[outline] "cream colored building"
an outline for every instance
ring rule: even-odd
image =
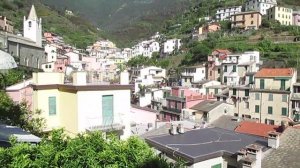
[[[33,91],[32,97],[33,101],[33,109],[37,109],[41,110],[41,117],[45,119],[46,123],[45,131],[50,131],[59,128],[64,128],[67,134],[74,136],[74,135],[88,131],[93,131],[114,132],[122,138],[126,138],[130,136],[130,124],[127,116],[130,112],[130,93],[131,85],[99,85],[86,83],[86,72],[77,72],[73,74],[73,83],[64,84],[64,73],[34,73],[32,85]]]
[[[282,68],[270,69],[264,68],[255,74],[255,84],[244,87],[239,86],[235,87],[231,87],[229,91],[229,96],[228,103],[233,104],[235,108],[235,116],[244,117],[246,118],[257,119],[259,122],[274,125],[280,125],[282,121],[292,121],[293,114],[291,110],[292,104],[290,101],[293,90],[293,84],[296,83],[297,75],[297,70],[290,68]]]
[[[262,14],[259,12],[253,11],[249,11],[251,12],[245,12],[237,13],[233,15],[231,15],[231,28],[238,28],[246,30],[249,29],[253,29],[257,30],[261,26],[262,18]]]
[[[276,6],[273,7],[267,10],[267,17],[269,21],[276,21],[280,22],[281,25],[292,25],[293,23],[293,9],[289,8],[282,7]]]

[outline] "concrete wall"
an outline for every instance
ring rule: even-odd
[[[19,64],[23,66],[27,66],[28,67],[41,69],[41,65],[47,61],[44,53],[44,49],[42,48],[32,46],[20,43],[18,43],[11,41],[8,40],[7,44],[8,48],[8,53],[9,53],[13,56],[18,58],[19,60]]]
[[[38,85],[42,85],[57,84],[63,84],[64,82],[64,73],[60,73],[50,72],[49,73],[45,72],[43,73],[33,73],[33,83]]]
[[[210,168],[215,165],[219,164],[223,165],[220,167],[225,168],[227,167],[227,164],[222,157],[218,157],[216,158],[211,159],[196,163],[191,166],[188,166],[188,168]]]
[[[85,131],[85,129],[90,127],[104,124],[103,122],[102,124],[102,96],[105,95],[113,95],[113,100],[114,106],[113,104],[114,116],[114,123],[119,123],[125,125],[124,135],[121,137],[125,138],[129,136],[130,136],[130,124],[129,120],[130,106],[130,90],[109,90],[107,91],[79,91],[77,92],[78,100],[77,98],[78,104],[78,131],[80,132]]]

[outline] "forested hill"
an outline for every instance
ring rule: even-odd
[[[80,48],[85,48],[89,44],[93,43],[97,38],[104,36],[103,32],[97,31],[94,25],[91,24],[87,21],[79,16],[66,16],[62,13],[56,11],[43,4],[40,0],[0,0],[0,15],[8,17],[14,24],[15,32],[22,32],[23,18],[24,16],[28,16],[32,3],[36,6],[37,15],[43,19],[43,31],[50,31],[58,34],[64,37],[65,41],[76,46]]]
[[[42,0],[44,3],[57,10],[63,11],[66,9],[70,10],[95,24],[98,27],[108,32],[111,38],[120,43],[128,46],[128,44],[146,37],[153,35],[153,33],[162,29],[164,25],[164,21],[172,18],[181,14],[186,10],[188,10],[195,2],[199,2],[201,0]]]

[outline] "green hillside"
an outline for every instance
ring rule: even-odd
[[[155,32],[161,30],[163,27],[163,22],[180,14],[194,4],[197,0],[41,0],[46,4],[55,9],[62,11],[66,9],[70,10],[95,24],[98,27],[109,33],[110,37],[120,45],[129,47],[133,41],[137,41],[143,38],[149,37],[151,35]]]
[[[79,16],[67,17],[60,13],[46,6],[38,0],[0,0],[0,15],[6,16],[13,21],[16,32],[22,32],[23,21],[23,17],[28,15],[32,4],[34,4],[36,8],[38,16],[43,18],[43,31],[50,31],[58,34],[64,37],[65,41],[68,43],[75,45],[80,48],[85,48],[88,44],[92,43],[101,36],[104,36],[103,32],[97,31],[95,27],[87,21]]]

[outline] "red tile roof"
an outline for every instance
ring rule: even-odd
[[[292,77],[294,73],[294,69],[292,68],[264,68],[262,69],[255,74],[255,77]]]
[[[244,121],[240,123],[235,129],[236,132],[241,133],[249,134],[264,137],[268,137],[268,132],[273,131],[275,131],[280,132],[280,128],[279,126],[263,124],[262,123],[258,123],[246,121]]]
[[[222,53],[229,54],[231,53],[229,50],[225,49],[216,49],[212,52],[217,51],[218,53]]]

